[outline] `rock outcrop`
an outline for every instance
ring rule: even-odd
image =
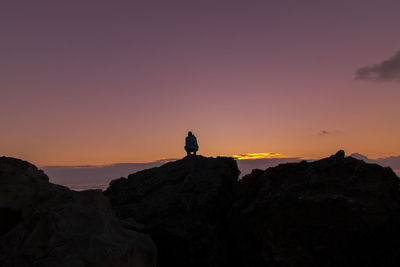
[[[378,165],[366,163],[360,160],[345,156],[342,150],[335,155],[318,161],[283,164],[263,171],[255,170],[241,180],[238,186],[238,193],[230,215],[230,232],[233,236],[235,248],[233,254],[237,256],[238,266],[347,266],[400,266],[400,204],[399,179],[390,168],[384,168]]]
[[[46,175],[29,163],[9,158],[0,158],[0,266],[155,266],[156,248],[146,233],[150,235],[158,249],[157,266],[259,267],[264,266],[400,266],[400,179],[389,169],[346,156],[342,150],[333,156],[313,162],[288,163],[264,170],[255,170],[238,181],[239,171],[233,158],[207,158],[200,156],[189,157],[112,181],[104,194],[95,190],[77,192],[49,183]]]
[[[154,267],[156,263],[156,249],[150,238],[146,235],[121,227],[119,221],[114,215],[109,203],[100,190],[93,190],[78,192],[72,191],[65,187],[49,183],[46,175],[31,164],[17,159],[0,157],[0,266],[8,267],[29,266],[61,266],[65,267],[94,266],[98,267],[119,266]]]
[[[236,162],[231,158],[220,157],[216,158],[207,158],[200,156],[193,156],[169,163],[157,168],[148,169],[111,182],[110,186],[104,193],[109,199],[117,215],[122,219],[136,221],[144,225],[144,231],[150,234],[158,249],[158,266],[228,266],[230,261],[228,236],[226,219],[234,198],[239,172]]]

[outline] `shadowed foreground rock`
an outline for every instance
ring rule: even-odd
[[[237,183],[239,172],[235,161],[231,158],[188,157],[159,167],[141,171],[124,178],[113,181],[104,193],[109,199],[124,228],[122,228],[110,209],[109,203],[100,191],[75,192],[63,187],[48,183],[48,177],[29,163],[9,158],[0,158],[0,266],[155,266],[155,249],[149,237],[128,229],[142,229],[152,237],[158,249],[158,266],[209,266],[213,267],[310,266],[400,266],[400,204],[399,179],[390,169],[345,156],[343,150],[334,155],[318,161],[283,164],[263,171],[255,170]]]
[[[195,156],[168,163],[160,167],[141,171],[124,178],[113,181],[104,193],[109,199],[118,216],[123,219],[133,219],[145,225],[145,231],[149,233],[156,244],[158,249],[158,266],[227,266],[231,257],[229,253],[226,228],[227,224],[226,219],[234,197],[239,172],[235,161],[231,158],[220,157],[216,158],[207,158],[199,156]]]
[[[230,216],[231,230],[236,248],[234,253],[238,258],[238,265],[255,267],[264,266],[400,266],[400,211],[399,180],[390,168],[386,168],[349,157],[344,157],[344,151],[339,151],[336,155],[318,161],[284,164],[263,171],[255,170],[240,181],[236,200]]]
[[[120,266],[151,267],[155,266],[156,254],[156,249],[150,238],[146,235],[122,228],[113,213],[108,201],[101,192],[96,190],[79,192],[72,191],[65,187],[49,183],[47,176],[33,165],[23,161],[11,158],[0,157],[0,266],[72,266],[77,267],[82,266]]]

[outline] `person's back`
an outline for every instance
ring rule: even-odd
[[[192,154],[190,153],[193,152],[193,156],[194,154],[195,156],[198,149],[198,146],[196,137],[191,133],[193,132],[188,132],[188,136],[186,137],[185,148],[186,151],[188,156]]]

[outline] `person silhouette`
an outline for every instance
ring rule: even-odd
[[[188,133],[188,135],[185,140],[185,147],[184,147],[187,153],[187,156],[190,156],[192,152],[194,156],[196,153],[199,147],[197,143],[197,139],[196,138],[192,133],[190,130]]]

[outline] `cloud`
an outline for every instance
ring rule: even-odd
[[[325,130],[321,131],[318,135],[322,136],[330,134],[329,133],[329,132]]]
[[[357,70],[355,74],[357,80],[374,81],[378,82],[393,81],[400,81],[400,50],[392,57],[378,64],[373,64],[375,65],[363,67]]]
[[[325,136],[332,135],[340,133],[341,132],[337,130],[333,131],[323,130],[317,134],[320,136]]]
[[[380,158],[379,158],[375,160],[381,164],[381,165],[385,166],[389,166],[394,169],[396,170],[400,169],[400,156],[390,156],[392,157]]]

